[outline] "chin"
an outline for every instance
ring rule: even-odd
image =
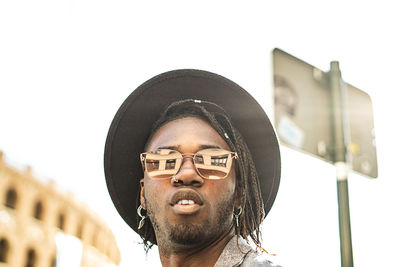
[[[170,227],[170,240],[175,243],[183,245],[193,245],[201,243],[205,239],[207,239],[207,234],[208,232],[205,226],[191,223],[181,223],[171,226]]]

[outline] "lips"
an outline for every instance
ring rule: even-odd
[[[203,205],[203,201],[201,196],[195,191],[191,189],[181,189],[172,195],[171,200],[170,202],[171,206],[178,205],[190,205],[192,204]]]
[[[192,215],[197,213],[201,208],[203,204],[203,202],[202,198],[199,193],[191,189],[182,189],[173,194],[171,199],[170,204],[172,207],[173,212],[178,215]]]

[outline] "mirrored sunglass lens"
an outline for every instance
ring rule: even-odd
[[[163,179],[164,178],[169,178],[177,173],[179,169],[181,162],[181,153],[172,150],[162,149],[152,153],[146,153],[145,164],[146,170],[149,176],[153,178]]]
[[[226,170],[220,170],[204,168],[199,167],[198,170],[201,175],[202,176],[208,179],[221,179],[226,177],[228,173]]]
[[[210,179],[218,179],[225,178],[228,174],[230,170],[231,162],[231,158],[230,153],[224,150],[220,149],[206,149],[200,151],[195,155],[194,162],[199,173],[204,177]]]

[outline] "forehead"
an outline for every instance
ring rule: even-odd
[[[161,147],[176,147],[180,150],[186,150],[183,152],[196,152],[202,146],[214,146],[229,150],[229,146],[210,124],[199,118],[195,117],[186,117],[184,118],[180,118],[167,123],[160,127],[154,134],[149,142],[146,151],[152,151]]]

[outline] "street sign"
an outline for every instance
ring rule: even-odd
[[[323,71],[279,49],[273,49],[274,98],[275,106],[275,126],[281,143],[300,151],[308,153],[330,163],[334,163],[333,155],[334,153],[333,138],[330,125],[331,117],[329,73]],[[347,150],[351,155],[351,162],[347,162],[354,172],[373,178],[378,176],[372,105],[371,99],[368,94],[350,84],[342,81],[342,85],[348,94],[344,102],[346,106],[346,112],[344,116],[347,120],[350,139],[347,144]]]

